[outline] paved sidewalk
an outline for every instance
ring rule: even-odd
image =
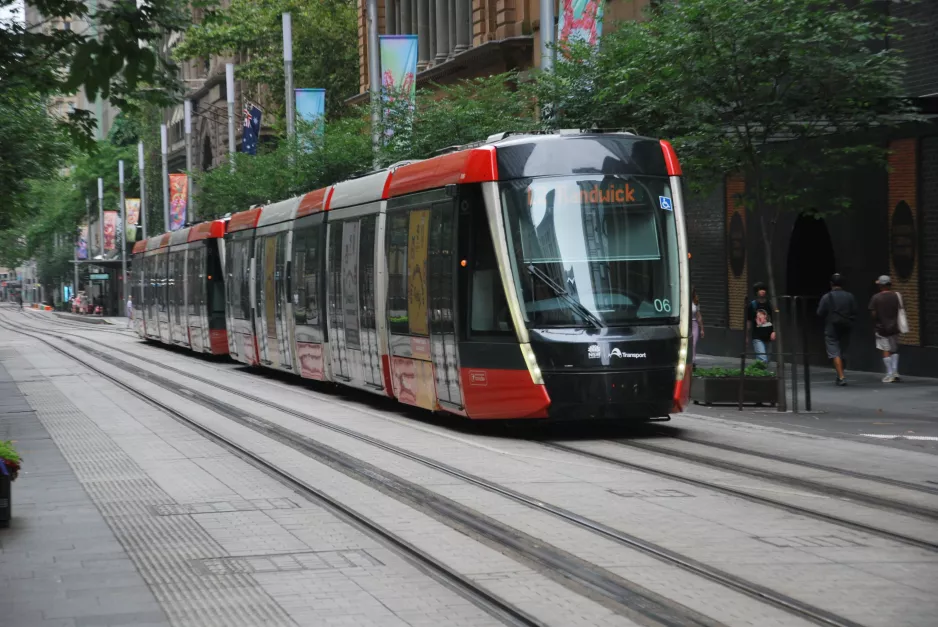
[[[0,437],[15,439],[25,461],[13,491],[13,518],[10,529],[0,529],[0,627],[264,627],[311,626],[400,627],[450,624],[468,627],[495,626],[497,620],[371,537],[133,395],[33,341],[0,328],[0,394]],[[254,446],[270,446],[258,436]]]
[[[137,627],[169,626],[166,615],[105,520],[4,366],[0,364],[0,440],[12,439],[24,460],[23,469],[12,487],[13,517],[10,528],[0,532],[0,623],[9,627],[44,626],[71,626],[80,627],[130,625]],[[0,353],[10,354],[16,350],[0,349]]]
[[[847,387],[834,386],[835,375],[832,368],[810,367],[812,412],[805,411],[804,373],[799,363],[798,380],[800,414],[793,414],[791,405],[792,371],[788,369],[788,413],[780,413],[774,408],[745,406],[741,413],[735,405],[706,407],[702,405],[691,405],[687,411],[724,418],[772,423],[835,436],[847,436],[870,441],[881,441],[914,449],[938,453],[938,379],[903,376],[901,382],[889,384],[882,383],[882,374],[865,372],[846,372]],[[697,367],[739,367],[739,359],[697,354]],[[895,436],[895,440],[886,438]]]

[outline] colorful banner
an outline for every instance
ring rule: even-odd
[[[413,111],[415,100],[418,47],[418,40],[417,35],[391,35],[379,37],[380,54],[382,73],[382,96],[384,104],[384,119],[387,120],[397,107],[392,110],[391,106],[397,98],[407,98],[409,102],[408,110]],[[393,131],[389,127],[386,133],[389,137]],[[393,126],[393,120],[388,126]]]
[[[185,224],[187,215],[188,193],[188,184],[187,175],[183,173],[174,173],[169,175],[170,199],[170,221],[169,230],[173,231],[181,229]]]
[[[119,216],[119,212],[115,211],[104,211],[104,247],[105,251],[112,250],[116,250],[116,234],[118,230]]]
[[[76,246],[76,258],[80,260],[88,259],[88,238],[89,228],[87,224],[80,227],[78,239]]]
[[[558,23],[558,44],[562,45],[566,42],[582,41],[595,46],[601,37],[604,8],[604,0],[561,0],[561,5]]]
[[[262,112],[257,106],[251,103],[246,103],[243,112],[242,144],[241,146],[242,152],[252,155],[256,155],[261,122]]]
[[[140,198],[125,198],[125,209],[127,218],[126,233],[126,238],[127,242],[135,242],[137,237],[137,227],[140,217]]]
[[[314,123],[325,115],[325,89],[315,89],[295,89],[295,107],[297,117],[310,123]]]

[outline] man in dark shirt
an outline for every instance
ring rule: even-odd
[[[768,300],[766,287],[764,283],[758,282],[753,287],[756,298],[750,302],[747,308],[747,334],[751,339],[752,347],[757,359],[763,362],[767,362],[771,344],[775,339],[776,334],[774,330],[771,304]]]
[[[873,296],[869,304],[869,309],[875,325],[876,348],[882,352],[884,362],[887,372],[883,380],[884,384],[899,381],[898,370],[898,344],[899,328],[898,324],[899,310],[899,297],[891,288],[891,279],[886,275],[882,275],[877,281],[879,292]]]
[[[843,289],[843,276],[836,272],[830,279],[831,290],[821,298],[817,311],[817,315],[823,318],[825,323],[824,332],[827,355],[833,362],[837,376],[836,385],[845,387],[844,367],[843,356],[848,349],[853,323],[855,319],[857,310],[856,302],[853,295]]]

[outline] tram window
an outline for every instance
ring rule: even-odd
[[[211,317],[224,317],[225,311],[225,286],[222,280],[219,256],[216,249],[217,243],[209,243],[205,249],[205,262],[206,274],[211,278],[208,282],[208,309]]]
[[[376,329],[375,304],[375,255],[376,215],[361,218],[359,250],[360,256],[359,269],[360,317],[362,329]]]
[[[408,314],[407,283],[407,256],[409,219],[409,212],[404,211],[392,213],[388,218],[388,311],[389,333],[405,334],[409,333]]]
[[[473,333],[488,334],[497,334],[510,333],[512,329],[506,300],[496,259],[487,217],[484,212],[478,212],[473,215],[472,224],[472,275],[470,283],[471,295],[469,299],[470,315],[470,328]]]
[[[196,304],[196,291],[199,286],[197,264],[199,250],[195,249],[191,249],[186,252],[186,271],[187,311],[188,315],[197,315]]]
[[[294,312],[296,324],[316,326],[320,326],[320,305],[319,301],[320,285],[320,226],[316,225],[296,232],[294,236],[293,267],[292,267],[294,298]]]

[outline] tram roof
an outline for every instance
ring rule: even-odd
[[[187,243],[189,240],[189,235],[193,227],[188,227],[186,228],[177,230],[169,233],[170,237],[168,242],[170,246],[176,246]]]
[[[147,249],[147,245],[149,240],[141,240],[136,242],[135,242],[132,250],[132,254],[135,254],[145,252]]]
[[[298,218],[320,212],[328,209],[332,193],[335,190],[333,185],[328,187],[312,191],[304,195],[297,209],[296,218]]]
[[[228,233],[244,230],[251,229],[256,227],[262,211],[262,207],[257,207],[237,213],[231,216],[228,226]]]
[[[295,218],[298,207],[304,196],[298,196],[289,199],[268,205],[263,207],[256,223],[256,228],[292,220]]]
[[[498,174],[495,146],[484,146],[455,152],[404,165],[395,170],[388,189],[388,198],[441,187],[451,184],[472,183],[498,180]]]
[[[190,228],[187,241],[190,242],[214,238],[219,238],[224,237],[226,224],[224,220],[219,219],[200,223]]]
[[[339,182],[334,185],[327,209],[331,211],[345,207],[354,206],[377,201],[387,198],[387,191],[392,175],[392,170],[386,169],[347,181]]]

